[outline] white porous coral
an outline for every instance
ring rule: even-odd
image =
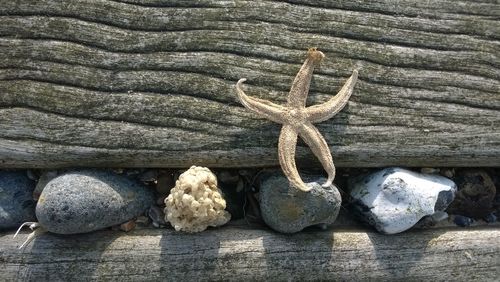
[[[193,232],[200,232],[204,230],[209,226],[214,227],[226,224],[230,219],[230,214],[225,210],[226,206],[226,202],[222,197],[221,192],[217,186],[217,181],[216,177],[208,168],[193,166],[188,170],[180,175],[175,187],[171,190],[170,194],[165,200],[166,207],[165,209],[166,219],[174,227],[176,231]]]

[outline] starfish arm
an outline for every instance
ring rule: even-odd
[[[292,84],[291,89],[289,93],[288,100],[288,105],[294,107],[305,107],[305,104],[309,90],[310,84],[315,66],[318,65],[325,55],[321,52],[316,50],[315,48],[310,48],[307,54],[307,57],[299,71],[296,76]]]
[[[268,119],[277,123],[284,123],[281,117],[284,111],[282,106],[273,103],[265,100],[247,96],[241,88],[242,83],[247,80],[244,77],[237,82],[236,87],[237,92],[240,102],[248,109],[254,112],[267,118]]]
[[[322,104],[311,106],[306,108],[306,112],[308,116],[308,120],[314,123],[321,122],[327,120],[331,118],[341,110],[347,103],[353,91],[358,75],[358,71],[354,69],[353,73],[336,96],[333,97],[328,101]]]
[[[300,127],[298,134],[305,142],[309,146],[313,153],[319,160],[326,171],[328,175],[327,181],[323,185],[323,187],[327,187],[332,184],[335,176],[335,168],[330,150],[325,140],[321,134],[315,126],[311,123],[307,123]]]
[[[295,161],[295,156],[296,144],[298,136],[294,128],[290,125],[285,124],[282,128],[279,138],[278,147],[278,151],[279,161],[282,169],[285,175],[288,179],[291,185],[301,190],[306,192],[312,190],[301,179],[296,166]]]

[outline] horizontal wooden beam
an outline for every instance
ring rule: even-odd
[[[324,231],[311,230],[293,235],[285,235],[266,230],[252,229],[242,226],[226,226],[219,229],[193,234],[179,233],[169,229],[143,229],[126,233],[115,231],[102,231],[83,235],[61,236],[45,234],[38,238],[23,250],[17,249],[23,238],[12,239],[12,233],[0,233],[0,277],[5,280],[93,280],[98,279],[123,281],[138,280],[222,280],[227,281],[240,280],[341,280],[345,281],[362,280],[421,280],[438,278],[444,280],[493,280],[498,278],[500,255],[500,246],[497,242],[500,235],[500,229],[496,227],[461,229],[436,229],[411,231],[395,235],[384,235],[360,229],[336,229]]]
[[[302,1],[274,2],[258,1],[200,1],[190,4],[184,1],[148,0],[18,1],[0,0],[0,167],[12,168],[86,166],[167,167],[187,167],[193,164],[215,167],[273,166],[278,164],[276,147],[280,126],[262,119],[244,109],[237,100],[234,85],[242,76],[247,78],[245,89],[249,95],[284,104],[291,83],[303,60],[308,47],[317,47],[328,56],[314,74],[308,105],[324,102],[338,91],[353,69],[360,69],[360,76],[349,104],[340,114],[318,126],[331,148],[337,166],[360,167],[396,165],[416,166],[500,166],[500,59],[500,23],[496,18],[500,4],[486,1],[461,1],[459,5],[443,0],[426,2],[386,0],[374,2]],[[319,165],[308,148],[301,142],[297,155],[300,165]]]

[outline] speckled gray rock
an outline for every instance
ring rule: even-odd
[[[36,207],[36,215],[41,226],[54,233],[63,234],[85,233],[123,223],[145,212],[154,203],[154,198],[150,190],[142,185],[127,178],[109,171],[87,170],[80,170],[66,173],[51,180],[43,190]]]
[[[274,173],[262,179],[259,196],[260,202],[261,213],[264,220],[272,229],[284,233],[294,233],[300,231],[309,226],[320,225],[324,227],[333,223],[337,219],[341,204],[341,196],[338,190],[334,185],[324,188],[320,185],[327,180],[322,177],[303,176],[303,178],[307,185],[312,187],[311,191],[305,192],[290,186],[288,179],[280,172]]]
[[[14,172],[0,171],[0,230],[4,229],[17,228],[24,222],[29,221],[34,221],[35,217],[35,202],[33,199],[32,194],[35,187],[35,182],[31,180],[27,177],[26,172]]]
[[[388,234],[398,233],[409,229],[425,216],[433,215],[434,213],[444,211],[453,200],[456,192],[456,186],[454,182],[447,178],[438,175],[422,174],[399,168],[387,168],[377,172],[357,178],[350,182],[350,194],[352,198],[352,206],[358,215],[365,221],[372,225],[380,232]]]

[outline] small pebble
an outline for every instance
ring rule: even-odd
[[[453,222],[457,225],[463,227],[467,227],[471,225],[474,221],[473,219],[465,216],[459,215],[455,215],[453,219]]]
[[[448,218],[448,214],[446,212],[442,211],[438,211],[433,214],[429,216],[430,219],[436,223],[443,220]]]
[[[136,225],[136,228],[139,227],[141,228],[148,227],[151,223],[152,222],[150,218],[146,216],[142,215],[140,217],[139,215],[135,221]]]
[[[490,213],[484,217],[484,220],[489,223],[493,223],[497,221],[497,216],[495,212],[492,212]]]
[[[131,178],[138,178],[144,171],[144,169],[137,169],[133,168],[131,169],[127,169],[123,170],[123,174]]]
[[[237,183],[236,188],[236,192],[241,193],[239,192],[243,193],[245,190],[245,181],[244,183],[243,179],[239,179],[239,181]]]
[[[458,191],[455,199],[448,209],[448,212],[452,214],[457,214],[477,219],[483,218],[494,210],[494,201],[496,192],[496,188],[491,177],[483,170],[476,169],[474,170],[462,170],[457,172],[456,181],[458,187]]]
[[[430,227],[434,226],[440,222],[448,218],[449,217],[447,213],[443,211],[437,211],[437,212],[429,216],[426,216],[421,219],[416,225],[413,226],[417,227],[422,228]]]
[[[231,173],[230,171],[224,170],[219,173],[218,172],[217,178],[219,183],[224,182],[222,183],[231,184],[236,184],[239,180],[240,178],[238,174],[236,173]]]
[[[123,174],[125,171],[125,169],[121,168],[116,168],[112,169],[113,172],[117,174]]]
[[[241,176],[249,178],[251,178],[257,173],[253,170],[247,169],[242,169],[238,171],[238,174]]]
[[[244,185],[244,181],[237,175],[233,177],[226,175],[226,181],[219,181],[218,185],[226,202],[226,210],[230,213],[233,220],[240,219],[244,217],[244,206],[245,198]]]
[[[157,197],[156,201],[156,205],[160,206],[164,206],[165,205],[164,203],[167,196],[166,195],[162,195],[162,196]]]
[[[132,230],[136,227],[136,223],[135,220],[130,220],[130,221],[120,224],[120,230],[125,231],[123,232],[128,232]]]
[[[158,174],[158,170],[154,169],[148,169],[139,174],[139,180],[143,182],[153,182],[157,180]]]
[[[453,200],[456,190],[456,186],[454,182],[444,177],[438,175],[422,174],[399,168],[387,168],[376,172],[351,179],[350,184],[352,202],[351,205],[356,214],[364,221],[375,227],[380,233],[391,234],[398,233],[409,229],[425,216],[429,216],[439,212],[444,211]]]
[[[35,202],[32,198],[32,194],[35,187],[35,182],[30,179],[25,172],[16,172],[0,171],[0,230],[4,229],[17,228],[24,222],[35,221]]]
[[[451,168],[444,168],[440,170],[440,174],[448,178],[453,178],[455,174],[455,169],[453,168],[449,169]]]
[[[122,175],[118,175],[108,170],[76,170],[59,176],[51,180],[43,190],[36,208],[36,214],[41,226],[51,232],[61,234],[68,234],[83,233],[118,225],[142,214],[152,205],[154,200],[151,191],[143,185]]]
[[[47,183],[58,175],[58,172],[56,171],[44,171],[40,176],[37,183],[34,191],[33,192],[33,199],[37,201]]]
[[[171,172],[167,171],[160,171],[160,172],[158,176],[156,186],[156,190],[160,196],[162,196],[167,197],[173,187],[175,187],[175,182],[174,177]]]
[[[30,180],[37,181],[38,181],[39,177],[35,170],[30,169],[28,170],[27,171],[27,176]]]
[[[284,233],[293,233],[298,232],[309,226],[316,226],[318,225],[323,227],[331,225],[337,219],[341,204],[341,197],[337,188],[333,185],[325,188],[320,185],[327,181],[324,177],[314,176],[304,176],[303,178],[312,189],[308,192],[302,191],[290,185],[288,179],[279,171],[263,177],[261,181],[261,186],[259,195],[261,214],[266,224],[276,231]]]
[[[254,191],[255,185],[257,181],[258,176],[261,175],[264,170],[260,169],[242,169],[238,171],[240,178],[241,179],[245,181],[245,191]]]
[[[440,169],[434,168],[421,168],[420,171],[421,173],[426,174],[438,174],[440,171]]]
[[[166,226],[165,215],[162,209],[159,207],[155,205],[154,205],[150,207],[147,213],[148,217],[152,220],[153,225],[157,228],[161,227]]]
[[[250,224],[256,223],[258,224],[262,224],[264,223],[262,218],[258,201],[259,197],[259,193],[254,193],[250,191],[249,191],[245,193],[244,206],[243,204],[244,210],[244,217],[246,222]]]

